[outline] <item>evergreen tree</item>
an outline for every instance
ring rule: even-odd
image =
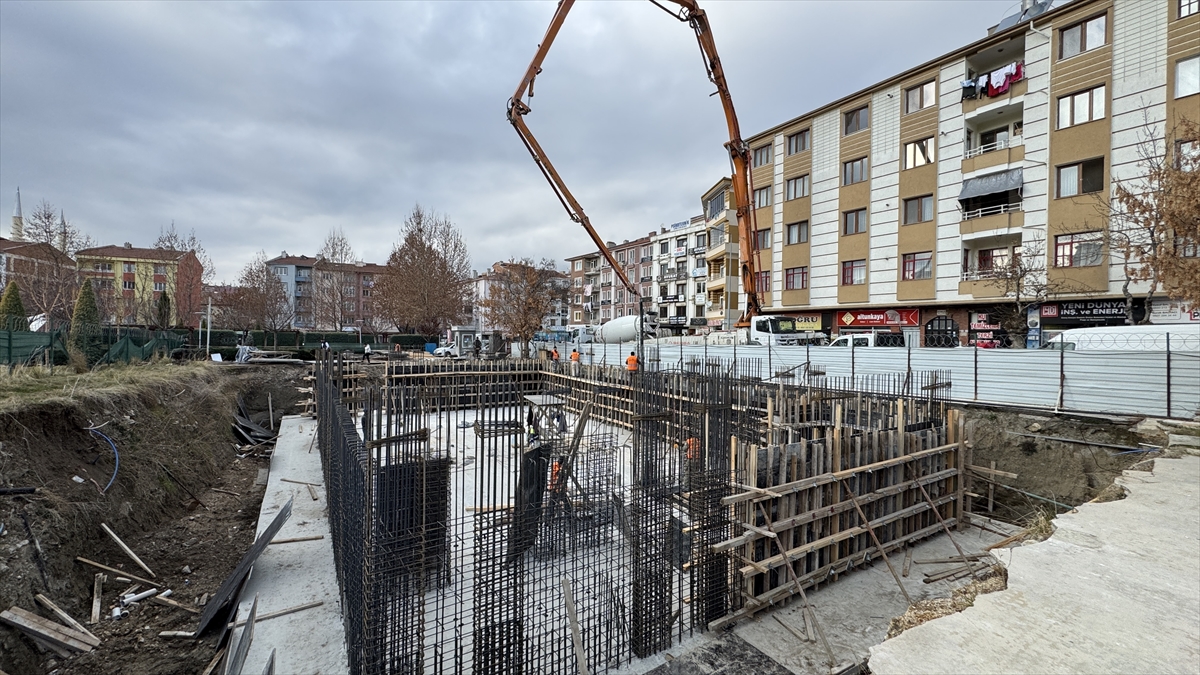
[[[165,330],[170,327],[171,319],[171,302],[166,292],[161,292],[158,298],[155,309],[155,318],[158,328]]]
[[[20,297],[20,291],[15,281],[10,280],[0,299],[0,329],[23,331],[29,330],[27,316]]]
[[[89,338],[98,333],[99,325],[99,313],[92,284],[86,282],[82,284],[76,300],[72,320],[70,338],[71,343],[80,349],[86,352],[90,342]]]

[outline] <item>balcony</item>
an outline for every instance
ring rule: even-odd
[[[732,256],[735,257],[738,255],[738,248],[735,242],[726,241],[709,247],[705,255],[705,259],[710,261],[719,258]]]
[[[960,235],[968,235],[999,230],[1005,230],[1024,227],[1024,215],[1021,202],[1017,202],[986,207],[963,212],[962,219],[960,223]]]
[[[604,281],[600,283],[601,288],[602,287],[610,287],[614,284],[613,283],[612,281]]]
[[[1024,160],[1025,154],[1022,135],[1012,138],[999,141],[967,150],[962,163],[962,172],[965,174],[995,166],[1007,164],[1018,164]]]
[[[1010,101],[1027,93],[1027,80],[1023,79],[1010,85],[1008,91],[995,97],[982,97],[975,99],[962,100],[963,115],[968,115],[983,107],[1003,101]]]
[[[640,277],[639,282],[643,283],[647,283],[652,281],[654,277],[650,276],[644,276]]]

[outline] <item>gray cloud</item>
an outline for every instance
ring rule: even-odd
[[[365,259],[382,262],[414,202],[449,215],[464,230],[477,268],[511,256],[560,259],[591,248],[585,233],[568,219],[504,118],[506,101],[544,32],[554,3],[52,3],[7,1],[0,4],[0,205],[9,213],[18,184],[27,204],[47,198],[100,242],[147,244],[173,219],[183,230],[195,228],[218,265],[218,278],[232,279],[256,250],[314,253],[331,227],[342,226]],[[578,3],[538,78],[528,122],[605,239],[626,240],[699,212],[699,194],[728,170],[724,117],[705,75],[692,33],[648,3]],[[1014,4],[1008,1],[950,0],[939,2],[705,2],[746,136],[982,37]]]

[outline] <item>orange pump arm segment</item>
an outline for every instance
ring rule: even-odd
[[[739,325],[746,325],[751,318],[761,312],[755,281],[757,266],[754,233],[754,214],[750,202],[752,187],[750,172],[750,151],[741,136],[736,114],[705,12],[692,0],[667,0],[680,6],[679,13],[672,13],[654,0],[650,0],[679,20],[688,22],[695,32],[710,79],[717,88],[726,116],[730,139],[726,146],[730,154],[733,171],[733,195],[739,230],[741,276],[747,304]],[[532,99],[534,82],[544,60],[575,0],[560,0],[546,33],[522,79],[508,103],[508,118],[571,218],[582,225],[630,293],[641,297],[588,219],[581,206],[571,193],[522,118],[532,110],[525,101],[526,94]]]

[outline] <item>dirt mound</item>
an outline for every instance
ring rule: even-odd
[[[214,591],[252,541],[262,490],[253,481],[266,460],[238,459],[230,428],[237,394],[242,394],[252,411],[267,410],[266,393],[271,392],[276,418],[291,411],[300,370],[276,366],[233,370],[209,366],[154,364],[133,367],[108,379],[72,386],[45,382],[48,394],[25,396],[37,402],[19,402],[9,395],[0,414],[0,487],[37,487],[36,494],[0,497],[0,610],[15,605],[37,612],[34,595],[42,592],[79,621],[90,617],[94,570],[74,560],[79,556],[147,577],[99,528],[105,522],[157,573],[158,589],[171,588],[176,599],[190,606],[201,593]],[[201,670],[215,651],[215,645],[185,641],[167,642],[157,637],[159,630],[193,630],[195,616],[179,609],[143,603],[123,621],[106,620],[90,628],[103,642],[94,652],[63,659],[51,653],[40,654],[28,639],[7,627],[0,627],[0,669],[10,672],[111,673],[163,673]],[[126,586],[110,576],[103,599],[104,614]],[[117,454],[99,433],[113,440]],[[210,491],[213,486],[238,494]]]

